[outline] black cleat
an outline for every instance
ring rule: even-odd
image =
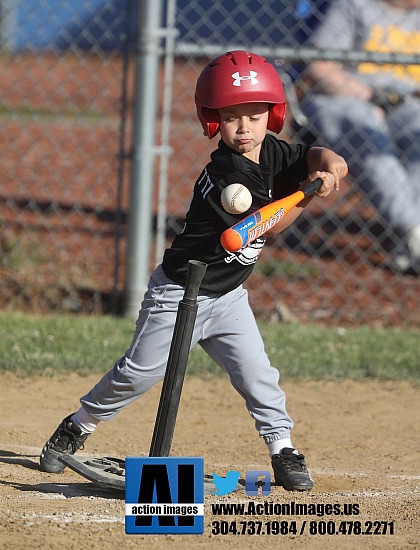
[[[280,454],[276,454],[272,456],[272,464],[276,485],[282,486],[288,491],[310,491],[313,487],[314,483],[308,471],[305,461],[305,457],[296,450],[291,448],[283,448]]]
[[[73,413],[62,421],[51,437],[46,443],[43,448],[40,457],[40,462],[41,470],[50,473],[60,473],[65,469],[65,465],[57,458],[61,455],[73,455],[79,449],[83,449],[84,443],[90,434],[82,434],[81,430],[71,421]]]

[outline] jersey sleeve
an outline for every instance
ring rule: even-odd
[[[195,186],[193,196],[187,216],[187,222],[198,222],[209,221],[214,223],[222,229],[229,227],[245,216],[256,207],[253,194],[253,202],[249,211],[239,214],[232,214],[225,211],[221,203],[221,194],[224,188],[233,183],[241,183],[252,192],[254,184],[250,176],[241,172],[233,172],[223,177],[215,177],[215,174],[209,174],[206,168],[202,173]]]
[[[275,156],[272,161],[273,171],[273,200],[277,200],[285,197],[293,193],[299,189],[300,183],[308,177],[308,168],[306,160],[306,155],[310,147],[302,144],[290,144],[274,138],[271,141],[271,149],[270,154]]]

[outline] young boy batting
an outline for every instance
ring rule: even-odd
[[[64,464],[58,460],[59,455],[76,453],[101,421],[113,419],[121,409],[137,399],[164,377],[179,302],[184,294],[188,261],[193,259],[205,262],[207,267],[198,296],[198,309],[192,340],[192,346],[198,343],[212,359],[227,372],[233,386],[243,398],[260,437],[264,440],[270,457],[276,483],[289,491],[308,491],[314,486],[303,455],[294,448],[291,437],[293,422],[286,410],[285,395],[279,385],[279,371],[270,364],[255,318],[248,302],[247,292],[242,285],[250,275],[265,242],[265,236],[261,236],[237,252],[229,254],[220,243],[221,233],[246,215],[276,199],[283,198],[299,189],[301,183],[321,178],[323,184],[315,196],[326,197],[334,189],[339,190],[339,182],[347,173],[347,165],[343,158],[326,148],[287,144],[266,132],[280,133],[285,120],[286,104],[282,83],[275,69],[263,58],[247,51],[231,51],[213,60],[204,68],[197,81],[195,98],[198,116],[206,136],[212,140],[220,131],[220,141],[210,160],[197,179],[183,229],[166,251],[162,262],[151,275],[136,324],[136,329],[130,346],[109,372],[80,400],[81,407],[63,420],[43,448],[40,459],[41,468],[47,472],[58,473],[64,470]],[[221,191],[232,183],[242,183],[252,194],[252,205],[245,214],[230,214],[221,204]],[[281,232],[296,219],[313,197],[302,200],[275,228]]]

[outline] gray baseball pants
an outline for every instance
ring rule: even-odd
[[[288,437],[294,424],[285,409],[285,395],[279,386],[279,371],[271,365],[264,348],[263,341],[248,301],[247,291],[242,286],[224,295],[200,292],[198,298],[198,311],[192,341],[192,346],[198,343],[212,359],[228,373],[231,383],[242,397],[259,433],[267,442]],[[130,346],[126,353],[89,393],[81,398],[80,402],[85,411],[98,420],[112,419],[121,409],[141,396],[164,376],[179,303],[183,296],[185,288],[167,278],[159,265],[151,276],[136,324],[136,330]]]

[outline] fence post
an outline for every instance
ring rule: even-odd
[[[133,139],[133,152],[130,183],[130,192],[128,222],[128,237],[126,269],[125,302],[124,310],[127,316],[135,318],[148,281],[150,266],[150,255],[152,235],[153,207],[152,203],[154,175],[158,88],[161,30],[162,0],[141,0],[139,4],[137,23],[138,33],[136,53],[136,76],[135,85]]]

